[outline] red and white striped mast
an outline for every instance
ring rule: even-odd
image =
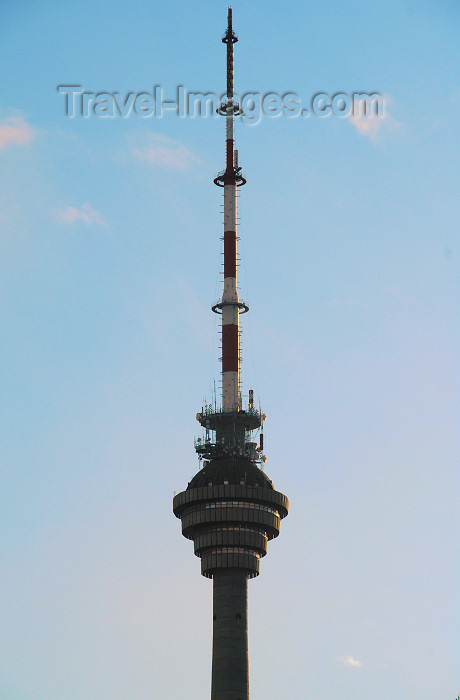
[[[239,106],[234,100],[233,69],[233,45],[239,40],[232,28],[232,9],[228,8],[228,27],[221,41],[227,45],[227,92],[226,101],[219,106],[218,113],[226,117],[226,168],[214,180],[215,184],[224,188],[224,285],[222,301],[213,306],[213,311],[222,314],[222,411],[227,412],[237,411],[241,408],[240,385],[239,320],[239,313],[248,311],[248,306],[239,301],[237,286],[237,187],[247,183],[238,164],[238,154],[234,147],[234,118],[242,112]]]

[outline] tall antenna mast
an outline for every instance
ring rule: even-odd
[[[224,411],[234,411],[241,409],[240,382],[239,321],[239,313],[247,311],[248,307],[239,301],[237,285],[237,187],[247,183],[235,158],[234,137],[234,119],[242,112],[239,106],[234,100],[234,45],[238,40],[232,26],[232,9],[229,7],[227,29],[222,39],[227,48],[227,100],[219,106],[218,113],[226,117],[226,168],[214,180],[215,184],[224,188],[224,287],[221,302],[212,307],[214,312],[222,314],[222,407]]]

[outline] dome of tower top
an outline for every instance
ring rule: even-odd
[[[225,485],[223,484],[236,485],[257,486],[274,489],[272,482],[265,473],[252,462],[244,457],[235,456],[218,458],[206,463],[204,467],[195,475],[188,485],[187,489],[193,489],[210,485]]]

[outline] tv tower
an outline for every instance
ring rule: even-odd
[[[221,301],[211,308],[221,316],[222,344],[222,404],[205,405],[196,417],[206,433],[195,441],[195,448],[204,465],[188,484],[187,489],[173,497],[173,513],[182,521],[182,535],[194,542],[194,552],[201,560],[201,575],[213,579],[213,635],[211,700],[249,700],[248,629],[248,579],[259,575],[260,559],[266,554],[268,541],[278,536],[281,521],[288,513],[288,498],[274,489],[272,482],[260,467],[266,459],[263,453],[263,423],[266,416],[254,407],[254,393],[250,390],[247,405],[243,405],[241,394],[239,315],[248,312],[248,306],[239,298],[237,284],[237,188],[245,184],[234,141],[234,120],[242,111],[234,98],[233,81],[233,48],[238,39],[232,28],[232,8],[228,9],[228,27],[222,39],[227,53],[227,97],[217,111],[226,119],[226,167],[213,181],[224,190],[224,283]],[[260,443],[253,441],[253,432],[260,430]]]

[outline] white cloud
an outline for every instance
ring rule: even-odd
[[[0,122],[0,151],[10,144],[19,145],[23,145],[28,143],[34,139],[34,132],[22,117],[11,117]]]
[[[355,109],[350,114],[349,118],[350,122],[357,130],[360,134],[371,139],[374,142],[378,141],[383,130],[389,129],[394,131],[399,129],[401,125],[389,112],[389,106],[392,100],[388,95],[384,95],[382,105],[382,113],[378,114],[372,113],[367,115],[365,110],[366,99],[358,100],[355,104]]]
[[[154,166],[176,169],[188,169],[192,163],[198,161],[189,149],[179,142],[162,135],[156,134],[149,134],[148,143],[142,148],[137,148],[132,151],[133,155],[138,158],[145,161]]]
[[[60,223],[68,225],[72,225],[78,222],[82,222],[88,225],[92,225],[107,226],[107,223],[100,213],[95,210],[87,203],[78,208],[72,206],[59,210],[54,210],[52,213],[53,218]]]
[[[344,657],[340,657],[340,660],[345,666],[357,668],[361,668],[363,664],[362,663],[361,661],[356,659],[353,656],[349,655]]]

